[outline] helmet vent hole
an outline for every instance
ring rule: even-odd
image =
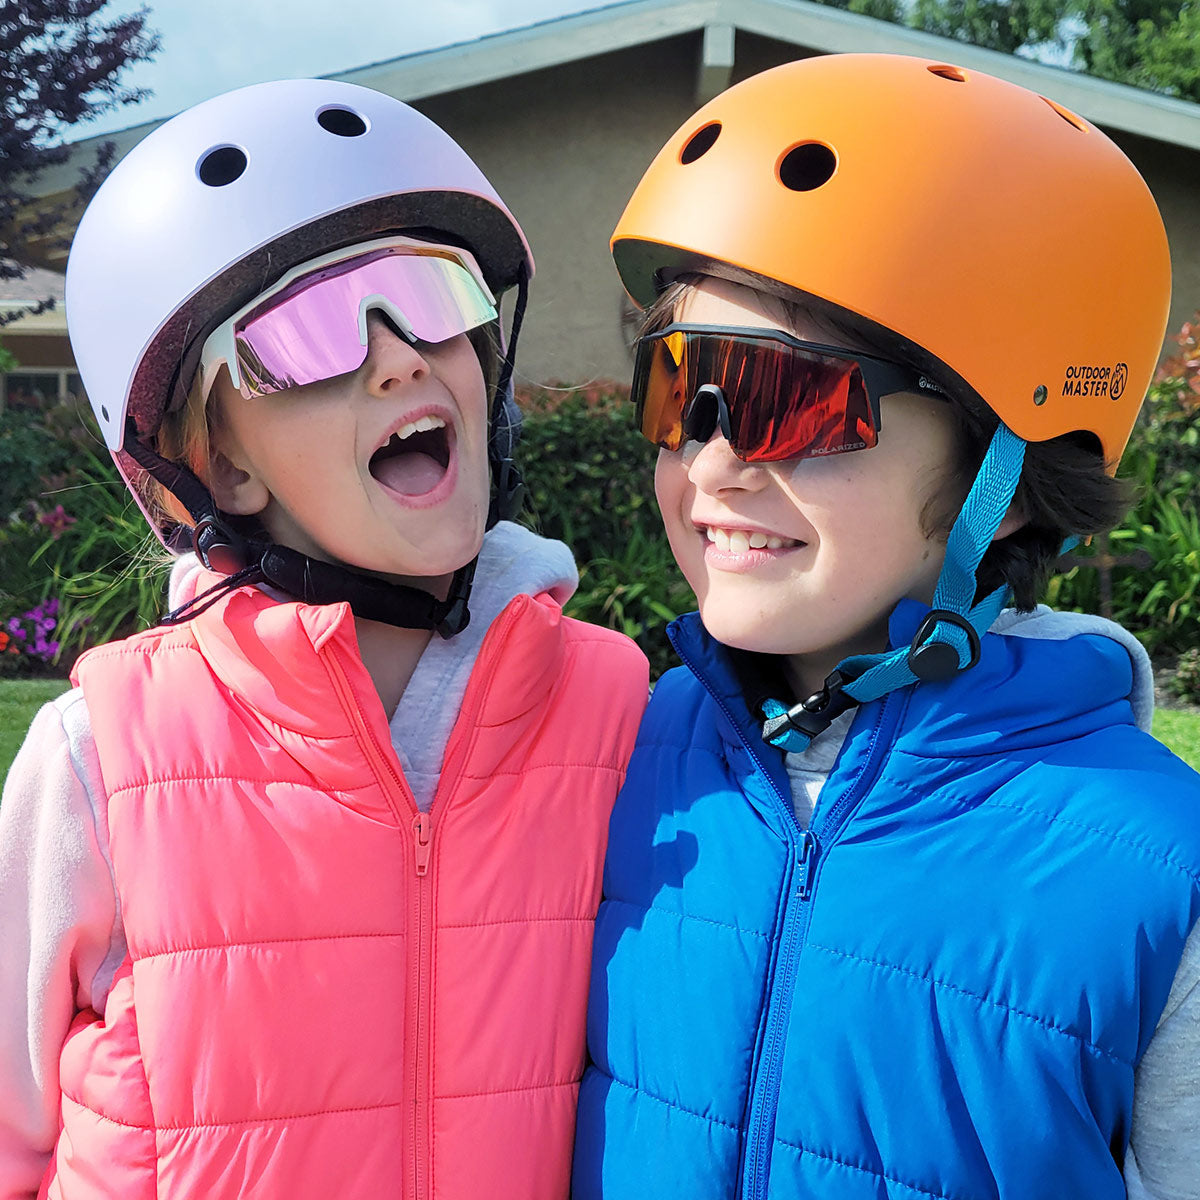
[[[1082,132],[1086,132],[1088,127],[1082,118],[1047,97],[1039,97],[1066,122]]]
[[[698,159],[710,150],[718,138],[722,127],[720,122],[713,122],[704,126],[699,130],[688,140],[680,154],[680,164],[687,165]]]
[[[927,69],[930,73],[941,78],[960,83],[967,81],[967,74],[960,68],[946,64],[931,65]]]
[[[233,182],[242,175],[248,164],[247,156],[240,148],[233,146],[223,146],[211,150],[205,154],[198,164],[197,173],[201,182],[210,187],[223,187]]]
[[[101,413],[104,420],[107,421],[109,420],[109,414],[106,406],[102,405],[101,408]]]
[[[339,137],[356,137],[366,134],[368,126],[364,119],[357,113],[345,107],[336,106],[321,110],[317,115],[318,124],[327,131]]]
[[[820,143],[806,143],[789,150],[781,160],[778,167],[778,176],[783,185],[793,191],[804,192],[814,190],[827,182],[834,175],[837,165],[837,159],[832,149]]]

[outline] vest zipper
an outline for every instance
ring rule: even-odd
[[[735,1200],[767,1200],[772,1146],[778,1110],[781,1067],[795,979],[810,920],[823,852],[827,852],[879,773],[892,732],[907,701],[905,693],[895,691],[885,696],[863,767],[849,789],[820,822],[810,821],[810,829],[801,830],[791,803],[781,794],[759,753],[726,703],[673,637],[674,648],[717,705],[739,737],[760,777],[766,781],[779,804],[788,843],[788,862],[781,885],[782,912],[768,970],[765,1025],[751,1070],[746,1137]]]
[[[414,1011],[414,1079],[413,1143],[414,1149],[413,1200],[428,1200],[431,1195],[432,1113],[432,1082],[431,1061],[434,875],[431,868],[436,818],[456,791],[470,757],[470,748],[479,729],[478,716],[506,642],[507,634],[518,618],[511,602],[493,623],[482,643],[464,695],[462,706],[446,746],[441,771],[429,811],[414,815],[415,919],[417,941],[412,992]]]
[[[810,922],[822,858],[820,852],[827,854],[879,774],[900,713],[907,703],[906,694],[891,692],[884,699],[862,767],[848,790],[819,821],[811,822],[797,856],[794,874],[798,881],[788,899],[775,972],[768,1001],[768,1026],[752,1087],[744,1169],[737,1196],[743,1200],[768,1200],[770,1167],[778,1111],[781,1068],[796,972]]]
[[[405,943],[412,949],[412,930],[419,930],[410,972],[408,1011],[406,1016],[405,1057],[407,1073],[415,1082],[412,1136],[413,1155],[412,1192],[414,1198],[423,1198],[428,1167],[427,1120],[423,1126],[419,1116],[427,1103],[421,1070],[424,1056],[420,1042],[422,1027],[421,985],[427,974],[425,963],[429,938],[424,926],[429,908],[427,894],[430,884],[428,873],[432,846],[433,826],[430,814],[421,813],[393,755],[383,749],[362,714],[343,665],[332,648],[325,647],[319,653],[327,664],[340,704],[354,727],[359,745],[396,819],[398,831],[410,824],[414,835],[414,858],[417,880],[409,905],[409,933]]]
[[[425,1200],[429,1193],[431,1139],[430,1134],[430,1098],[429,1043],[431,1024],[431,1006],[430,985],[432,961],[432,896],[433,880],[430,875],[434,828],[431,805],[431,812],[417,812],[413,820],[415,880],[411,929],[416,932],[410,984],[411,1076],[414,1082],[412,1143],[413,1147],[413,1200]]]
[[[510,603],[493,623],[483,641],[463,699],[462,707],[446,746],[442,770],[429,811],[420,811],[394,757],[380,746],[354,700],[354,694],[341,663],[330,649],[323,649],[341,704],[356,729],[358,740],[397,819],[398,827],[404,829],[405,819],[396,797],[408,808],[408,823],[412,830],[415,885],[411,890],[409,947],[412,958],[409,986],[406,1059],[409,1077],[414,1083],[412,1122],[413,1169],[411,1176],[411,1200],[428,1200],[431,1190],[431,1080],[430,1076],[431,988],[433,957],[433,902],[435,873],[432,868],[436,817],[457,787],[469,758],[469,750],[478,728],[478,714],[505,643],[508,631],[517,620],[519,606]]]

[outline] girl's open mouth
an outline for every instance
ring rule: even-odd
[[[401,495],[415,497],[430,493],[442,482],[449,468],[452,449],[452,436],[443,418],[427,414],[399,428],[372,456],[369,463],[370,474],[386,488]]]

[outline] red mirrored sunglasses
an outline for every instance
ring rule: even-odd
[[[632,390],[638,427],[646,438],[667,450],[677,450],[688,440],[707,441],[719,426],[736,456],[747,462],[769,462],[823,456],[874,447],[880,434],[880,397],[909,390],[945,398],[944,389],[913,368],[842,348],[803,341],[783,332],[737,327],[673,325],[638,340]]]

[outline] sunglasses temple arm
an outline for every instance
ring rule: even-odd
[[[214,351],[211,356],[202,354],[201,386],[203,397],[207,398],[222,365],[227,366],[233,386],[240,391],[242,387],[242,379],[237,359],[235,334],[232,322],[214,332],[211,339]]]

